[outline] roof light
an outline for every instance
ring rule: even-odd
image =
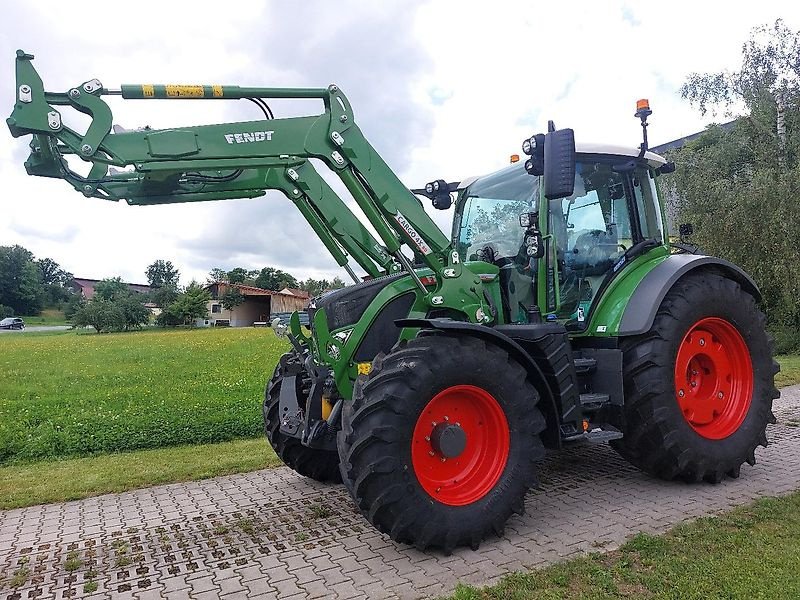
[[[512,154],[510,157],[510,163],[512,163],[512,164],[517,162],[520,160],[520,156],[517,154]]]
[[[648,116],[652,114],[652,110],[650,108],[648,99],[639,99],[636,103],[636,111],[635,116],[643,120],[644,121]]]

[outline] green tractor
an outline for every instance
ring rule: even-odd
[[[266,436],[284,463],[300,474],[320,481],[343,482],[367,520],[394,539],[421,547],[477,546],[490,532],[500,533],[511,514],[523,512],[526,492],[537,483],[537,465],[546,451],[602,430],[622,457],[656,478],[716,482],[739,475],[742,463],[755,464],[755,448],[765,444],[777,373],[755,282],[736,265],[669,242],[656,179],[675,166],[647,150],[647,102],[636,106],[645,137],[640,147],[575,146],[572,130],[553,127],[522,142],[527,160],[486,176],[458,182],[437,180],[416,191],[406,187],[373,149],[356,124],[347,97],[337,88],[249,88],[226,86],[137,84],[109,90],[94,78],[62,93],[45,92],[30,55],[17,51],[17,99],[8,124],[13,136],[32,135],[28,174],[62,178],[86,196],[141,205],[263,196],[267,189],[283,191],[356,284],[315,298],[309,306],[310,328],[303,328],[295,312],[288,327],[292,350],[282,357],[267,387],[263,407]],[[158,130],[116,131],[104,95],[120,95],[126,99],[249,100],[263,111],[263,120]],[[314,116],[274,118],[265,98],[308,98],[320,100],[322,111]],[[318,159],[341,179],[378,237],[372,234],[316,172],[309,159]],[[441,232],[423,208],[423,199],[442,209],[455,205],[451,238]],[[65,126],[58,107],[72,108],[92,117],[84,134]],[[90,163],[88,175],[75,172],[70,156]],[[352,259],[366,275],[363,281],[349,264]]]

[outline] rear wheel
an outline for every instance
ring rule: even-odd
[[[330,482],[337,483],[341,480],[340,476],[338,454],[333,451],[309,448],[303,445],[300,440],[286,435],[280,431],[279,404],[280,393],[283,377],[280,362],[266,388],[263,406],[264,427],[267,438],[278,456],[286,465],[301,475],[323,482]]]
[[[778,366],[772,358],[771,345],[765,330],[765,319],[751,295],[743,291],[738,283],[713,273],[698,273],[682,278],[663,300],[652,328],[647,334],[623,341],[626,426],[623,438],[612,443],[615,449],[634,465],[660,478],[718,482],[726,475],[737,477],[743,463],[755,464],[755,447],[767,444],[766,425],[774,420],[771,410],[772,400],[780,395],[773,383]]]
[[[344,480],[361,510],[372,524],[396,540],[422,548],[435,545],[449,551],[460,544],[476,547],[491,530],[499,535],[512,512],[523,513],[525,492],[536,483],[535,462],[545,454],[539,435],[546,421],[536,406],[539,398],[523,367],[512,360],[504,350],[475,338],[434,335],[421,337],[396,347],[386,356],[374,360],[371,374],[357,383],[353,402],[345,409],[338,441]]]

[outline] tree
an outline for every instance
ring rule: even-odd
[[[58,263],[49,258],[43,258],[35,261],[40,271],[42,283],[46,285],[61,283],[62,271]]]
[[[222,306],[227,310],[232,311],[237,306],[241,305],[246,299],[246,298],[237,287],[228,287],[226,291],[220,299]]]
[[[323,292],[334,289],[339,289],[345,287],[344,283],[337,275],[331,282],[325,279],[317,280],[310,278],[304,281],[300,282],[298,288],[307,292],[312,297],[320,296]]]
[[[69,301],[76,294],[68,287],[73,278],[72,274],[63,270],[57,262],[49,258],[44,258],[35,260],[36,265],[39,270],[40,277],[44,299],[44,304],[49,307],[54,307],[61,306]]]
[[[18,245],[0,247],[0,305],[8,306],[17,314],[36,314],[42,309],[44,298],[44,292],[39,269],[34,261],[33,253]]]
[[[114,301],[114,305],[121,311],[123,319],[123,327],[126,331],[132,329],[138,329],[149,322],[151,314],[150,310],[141,303],[141,298],[137,298],[136,294],[131,293]]]
[[[216,267],[211,270],[207,278],[207,283],[211,284],[219,282],[228,282],[228,272],[220,268]]]
[[[121,298],[131,293],[127,284],[122,281],[121,277],[103,279],[94,286],[94,296],[104,300],[112,301],[116,299]]]
[[[171,287],[177,289],[179,281],[179,271],[176,269],[171,261],[159,259],[150,264],[145,271],[149,285],[153,288]]]
[[[125,328],[125,316],[122,309],[112,301],[101,298],[93,298],[90,302],[76,310],[71,321],[74,327],[83,327],[90,326],[94,328],[97,333]]]
[[[732,128],[711,127],[701,136],[678,151],[675,156],[678,169],[666,182],[674,188],[679,219],[695,224],[695,240],[707,252],[738,263],[755,278],[764,296],[763,304],[772,327],[800,327],[800,264],[795,257],[800,243],[800,232],[796,226],[800,219],[800,204],[797,200],[800,189],[800,111],[784,110],[786,106],[797,106],[800,99],[800,32],[789,31],[779,19],[773,27],[756,27],[742,50],[742,63],[739,72],[689,75],[681,93],[702,112],[722,108],[730,113],[733,107],[743,106],[746,114],[736,120]]]
[[[195,319],[206,318],[208,314],[207,304],[211,298],[210,292],[193,280],[188,287],[179,295],[173,303],[163,309],[162,314],[159,315],[158,322],[163,326],[172,326],[180,324],[187,325],[193,325]]]
[[[239,267],[233,269],[227,273],[227,282],[234,284],[240,284],[244,283],[247,279],[248,275],[248,271],[246,269]]]
[[[293,275],[271,267],[262,268],[255,280],[255,286],[260,288],[274,291],[278,291],[286,287],[297,288],[299,284]]]

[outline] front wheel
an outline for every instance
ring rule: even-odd
[[[536,462],[545,454],[539,435],[546,425],[537,405],[539,394],[527,378],[526,370],[500,348],[475,338],[431,335],[412,340],[373,362],[373,369],[366,380],[358,382],[352,405],[345,409],[339,440],[340,459],[346,486],[369,522],[398,541],[413,544],[422,549],[431,546],[442,547],[446,552],[459,545],[477,546],[490,531],[500,534],[511,513],[524,511],[524,495],[536,482]]]
[[[767,446],[766,425],[775,420],[771,412],[772,400],[779,396],[773,380],[779,366],[772,358],[771,344],[765,330],[765,319],[751,295],[743,291],[738,283],[714,273],[698,273],[684,277],[666,294],[649,333],[622,341],[626,428],[623,438],[612,442],[613,447],[631,463],[660,478],[718,482],[726,475],[737,477],[743,463],[755,464],[755,450],[758,445]]]
[[[285,464],[299,474],[323,482],[339,483],[340,477],[337,452],[306,447],[296,438],[288,436],[280,431],[279,401],[283,375],[280,362],[276,368],[270,381],[266,387],[263,408],[264,427],[266,436],[277,455]]]

